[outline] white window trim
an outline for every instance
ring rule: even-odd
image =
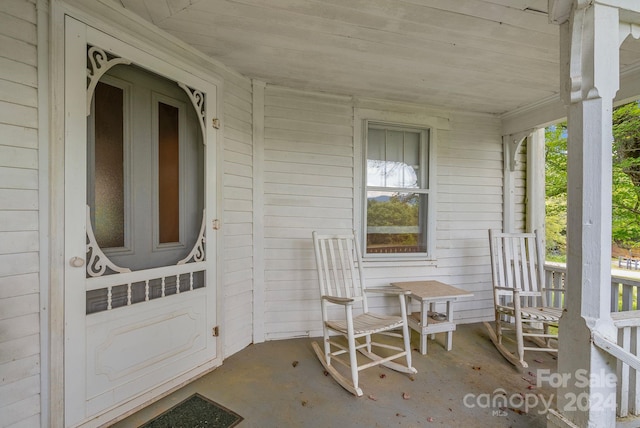
[[[364,225],[365,211],[366,207],[365,200],[366,185],[364,176],[366,157],[365,159],[366,139],[369,122],[386,125],[416,129],[423,129],[428,131],[428,169],[429,195],[427,231],[427,253],[411,254],[363,254],[364,261],[374,265],[380,262],[385,265],[390,262],[412,265],[418,262],[422,266],[426,261],[435,264],[436,255],[437,182],[436,160],[437,152],[437,126],[440,118],[420,113],[406,113],[402,112],[355,108],[354,114],[354,226],[364,249],[365,232]]]

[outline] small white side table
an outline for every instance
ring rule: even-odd
[[[437,281],[411,281],[409,282],[397,282],[391,283],[391,285],[410,292],[407,296],[408,320],[409,326],[420,334],[420,351],[424,356],[427,352],[427,336],[431,334],[433,340],[435,333],[447,332],[446,349],[449,352],[452,348],[452,335],[456,328],[453,316],[453,307],[452,303],[460,298],[472,297],[474,294]],[[432,319],[430,315],[435,313],[435,304],[439,302],[446,302],[446,318],[443,320]],[[410,307],[411,298],[420,302],[420,313],[410,313]]]

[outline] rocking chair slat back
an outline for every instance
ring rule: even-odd
[[[490,249],[494,265],[493,274],[493,279],[496,286],[495,293],[496,303],[505,304],[504,299],[512,297],[514,288],[520,290],[520,296],[527,299],[527,306],[545,306],[545,296],[542,292],[544,277],[541,271],[543,264],[537,250],[539,244],[536,233],[516,234],[504,233],[490,230]]]
[[[359,299],[363,296],[364,280],[359,244],[353,235],[324,235],[322,239],[315,239],[318,235],[314,231],[314,240],[316,259],[318,270],[321,295]]]

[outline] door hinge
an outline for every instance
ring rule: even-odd
[[[221,226],[220,225],[220,220],[218,219],[214,219],[212,222],[212,229],[215,230],[219,230]]]
[[[214,129],[219,129],[220,127],[220,119],[216,118],[213,118],[212,121],[212,125]]]
[[[219,335],[219,326],[216,326],[212,328],[212,336],[214,337],[218,337]]]

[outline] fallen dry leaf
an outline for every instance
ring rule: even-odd
[[[377,401],[377,398],[376,397],[372,395],[368,395],[368,397],[370,400]]]
[[[473,366],[472,369],[477,371],[481,370],[481,366]]]
[[[544,361],[540,359],[534,359],[535,362],[539,363],[543,363]]]
[[[328,376],[329,375],[328,371],[324,370],[326,371],[323,372],[324,376]]]
[[[526,381],[528,383],[535,386],[536,382],[530,379],[523,377],[521,378]]]
[[[431,417],[428,417],[427,420],[428,422],[432,422],[435,420]]]
[[[308,403],[308,401],[307,400],[303,400],[301,403],[302,406],[306,406]]]
[[[522,415],[527,414],[527,412],[523,410],[514,408],[509,408],[509,410],[511,410],[516,413]]]
[[[534,385],[530,385],[526,387],[528,388],[527,389],[531,390],[536,388],[535,387]]]
[[[402,394],[402,398],[406,400],[410,399],[410,395],[409,394],[405,392],[405,393]]]
[[[295,367],[300,363],[297,361],[293,361],[292,364],[293,367]]]
[[[384,379],[386,376],[386,374],[383,373],[378,376],[382,379]]]

